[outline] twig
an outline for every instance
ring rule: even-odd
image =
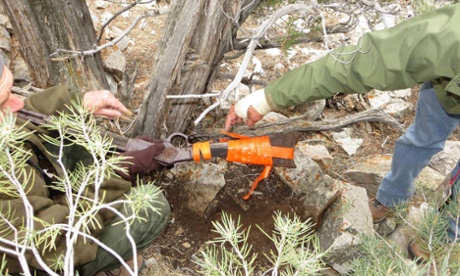
[[[133,2],[128,6],[121,10],[116,13],[103,24],[100,30],[99,37],[98,35],[97,41],[99,42],[101,39],[104,32],[104,29],[117,17],[123,13],[129,10],[138,4],[136,3],[138,2]]]
[[[378,1],[374,1],[360,0],[363,4],[377,11],[378,12],[387,14],[391,14],[395,12],[395,8],[391,9],[392,10],[387,10],[381,7]]]
[[[131,32],[133,28],[137,25],[139,21],[145,18],[167,14],[169,11],[169,9],[164,9],[166,10],[157,11],[139,16],[135,19],[131,26],[130,26],[116,38],[108,43],[98,46],[91,50],[76,50],[56,49],[58,50],[49,56],[54,60],[59,60],[68,59],[80,56],[81,57],[94,55],[96,53],[106,48],[111,47],[117,43],[129,33]],[[62,57],[57,57],[53,58],[53,56],[56,56],[62,53],[66,53],[70,55]]]
[[[241,81],[243,84],[250,85],[250,84],[266,86],[268,84],[264,81],[251,78],[243,77],[243,78]],[[220,78],[229,79],[233,79],[235,76],[231,74],[219,73],[217,73],[217,77]]]
[[[192,98],[202,98],[217,97],[221,94],[220,93],[219,91],[212,91],[212,93],[204,94],[198,94],[180,95],[166,95],[167,99],[175,99]]]
[[[35,93],[30,91],[19,87],[13,86],[12,88],[12,92],[22,96],[27,97]],[[44,90],[42,89],[30,86],[29,89],[34,90],[32,91],[39,92]]]
[[[274,23],[277,19],[283,16],[294,12],[305,13],[309,12],[313,13],[317,11],[310,6],[301,4],[293,4],[284,7],[278,10],[269,18],[259,26],[256,30],[255,36],[251,39],[244,57],[240,67],[234,79],[221,93],[219,101],[210,106],[200,114],[200,115],[194,122],[195,126],[199,124],[208,113],[218,107],[222,102],[228,98],[229,94],[235,90],[241,82],[242,79],[247,68],[251,58],[260,38],[262,38],[267,31]]]

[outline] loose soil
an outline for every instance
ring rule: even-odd
[[[163,185],[166,195],[172,207],[173,219],[162,236],[154,243],[150,250],[160,253],[168,258],[173,267],[181,267],[196,268],[192,260],[193,256],[206,241],[210,241],[217,236],[213,231],[212,221],[221,221],[222,211],[232,216],[236,220],[240,217],[241,230],[250,228],[249,243],[253,247],[253,252],[262,255],[274,249],[269,239],[256,225],[263,229],[267,233],[273,233],[273,217],[276,211],[286,215],[292,213],[305,214],[300,199],[295,196],[289,187],[281,183],[277,176],[273,174],[259,185],[257,191],[246,201],[242,198],[247,192],[251,181],[259,175],[263,168],[256,166],[248,166],[237,164],[229,164],[225,177],[227,183],[220,191],[215,199],[203,214],[197,214],[187,208],[183,203],[187,201],[188,196],[181,187],[188,184],[176,179],[173,184]],[[267,265],[263,258],[259,258],[257,263],[263,267]],[[308,216],[302,215],[302,219],[306,220]]]

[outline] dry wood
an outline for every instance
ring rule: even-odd
[[[167,99],[166,95],[202,94],[206,89],[208,84],[213,83],[217,71],[215,67],[231,48],[231,42],[238,26],[234,23],[241,20],[242,13],[237,8],[243,6],[243,1],[258,4],[260,0],[255,1],[185,0],[183,1],[174,1],[163,32],[159,49],[159,54],[154,66],[147,95],[137,118],[133,133],[135,135],[141,134],[164,138],[167,133],[184,132],[188,127],[193,117],[193,113],[196,108],[197,99]],[[245,10],[249,14],[252,7]]]
[[[371,109],[351,115],[331,120],[317,121],[308,121],[300,117],[293,118],[276,122],[260,123],[253,127],[241,126],[234,127],[233,132],[244,135],[253,136],[257,136],[288,132],[307,131],[314,131],[337,130],[361,122],[378,122],[390,125],[404,133],[404,126],[393,117],[384,111],[384,106],[382,106],[377,108]],[[202,129],[198,132],[208,135],[213,136],[219,135],[222,131],[222,129]]]
[[[34,85],[41,88],[45,88],[52,85],[61,84],[70,84],[85,90],[104,89],[108,88],[102,61],[99,53],[83,58],[55,60],[49,56],[59,49],[75,50],[90,49],[97,44],[96,36],[89,11],[85,1],[77,0],[48,0],[44,1],[26,0],[0,0],[8,15],[19,43],[21,52],[28,65],[30,71],[33,75]]]

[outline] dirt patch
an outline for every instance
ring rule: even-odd
[[[229,164],[225,176],[226,184],[219,192],[214,200],[203,214],[198,214],[188,209],[184,203],[189,199],[182,186],[187,184],[178,179],[173,180],[174,183],[168,183],[162,186],[172,207],[172,221],[167,227],[165,232],[156,240],[147,253],[158,253],[167,258],[173,267],[197,269],[192,260],[194,255],[206,241],[214,239],[217,235],[213,230],[212,222],[221,220],[222,211],[228,214],[235,220],[240,219],[241,229],[250,229],[248,242],[252,247],[252,252],[260,256],[275,249],[271,241],[256,225],[260,227],[265,232],[271,234],[273,230],[273,218],[276,212],[286,215],[296,213],[304,220],[309,218],[308,212],[304,209],[301,199],[297,197],[287,185],[283,184],[273,172],[267,179],[260,183],[255,193],[247,201],[242,198],[249,189],[254,179],[259,175],[264,167],[258,166],[249,166],[237,164]],[[259,257],[256,264],[260,267],[268,267],[269,264],[264,257]]]

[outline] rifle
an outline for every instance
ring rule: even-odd
[[[159,142],[164,144],[165,148],[161,153],[153,157],[155,161],[165,166],[171,166],[180,163],[190,161],[200,162],[203,160],[210,160],[215,157],[226,159],[229,162],[237,162],[245,164],[264,165],[265,167],[260,176],[254,181],[250,190],[244,198],[246,201],[256,188],[259,182],[268,177],[274,165],[277,166],[295,168],[294,157],[294,148],[301,134],[297,132],[282,133],[264,136],[249,137],[227,132],[222,133],[229,138],[222,138],[217,142],[206,141],[200,142],[192,142],[191,135],[187,135],[180,133],[172,133],[165,141]],[[142,150],[156,143],[137,138],[130,138],[107,131],[102,131],[102,135],[105,135],[111,138],[112,144],[118,152]],[[37,125],[46,124],[50,122],[50,118],[46,115],[23,109],[17,112],[18,117]],[[186,142],[186,146],[174,146],[173,139],[178,137],[183,138]]]

